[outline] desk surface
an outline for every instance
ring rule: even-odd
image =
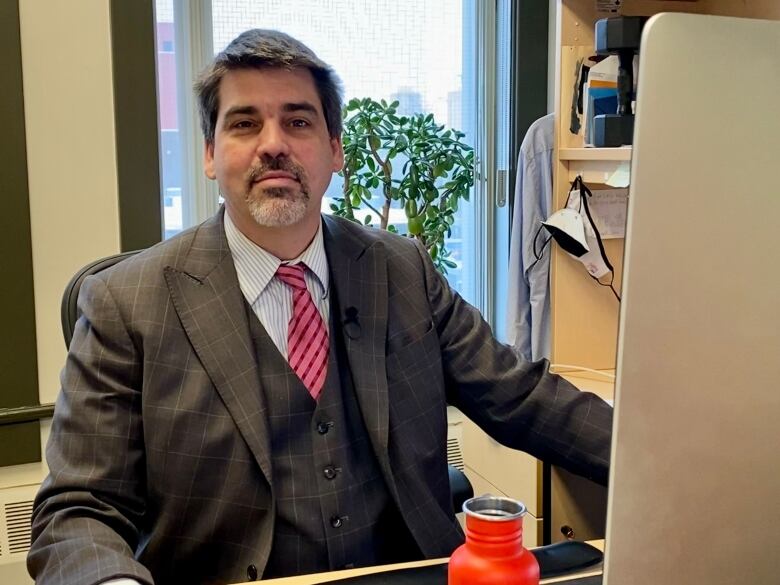
[[[311,585],[370,574],[402,569],[428,566],[442,564],[448,562],[447,558],[428,560],[379,566],[328,572],[266,580],[262,582],[274,585]],[[541,584],[564,583],[572,579],[598,575],[602,573],[601,566],[574,573],[570,575],[541,580]],[[590,541],[590,544],[604,551],[604,540]]]

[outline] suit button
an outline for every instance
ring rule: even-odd
[[[323,422],[319,422],[317,425],[317,432],[322,435],[323,435],[327,434],[332,423]]]
[[[246,574],[249,581],[256,581],[258,576],[258,572],[256,567],[254,564],[250,564],[247,568]]]
[[[342,526],[343,522],[342,518],[338,516],[332,516],[330,519],[330,523],[333,528],[339,528]]]
[[[331,465],[327,466],[323,469],[323,474],[326,479],[331,480],[335,478],[337,474],[337,470]]]

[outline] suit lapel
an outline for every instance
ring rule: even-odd
[[[330,269],[331,285],[335,288],[337,303],[334,318],[342,321],[341,329],[347,352],[347,357],[361,411],[376,454],[387,476],[391,477],[387,455],[389,416],[385,352],[387,328],[387,306],[388,290],[386,256],[384,247],[378,243],[367,242],[359,236],[357,231],[343,221],[325,216],[324,229],[324,241]]]
[[[246,316],[244,301],[224,232],[222,211],[203,224],[194,235],[191,247],[180,265],[166,267],[165,276],[174,306],[185,331],[197,355],[267,479],[271,484],[270,439],[264,394],[259,386],[258,366]]]

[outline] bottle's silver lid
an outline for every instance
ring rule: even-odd
[[[527,508],[522,502],[510,498],[487,495],[483,495],[466,500],[463,505],[463,512],[470,516],[490,521],[506,521],[515,519],[523,516],[526,512]]]

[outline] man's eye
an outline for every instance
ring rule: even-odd
[[[293,119],[290,124],[294,127],[297,128],[304,128],[310,126],[310,124],[307,120],[301,119]]]
[[[253,122],[248,120],[242,120],[235,123],[234,123],[233,127],[239,129],[245,129],[250,128],[254,126]]]

